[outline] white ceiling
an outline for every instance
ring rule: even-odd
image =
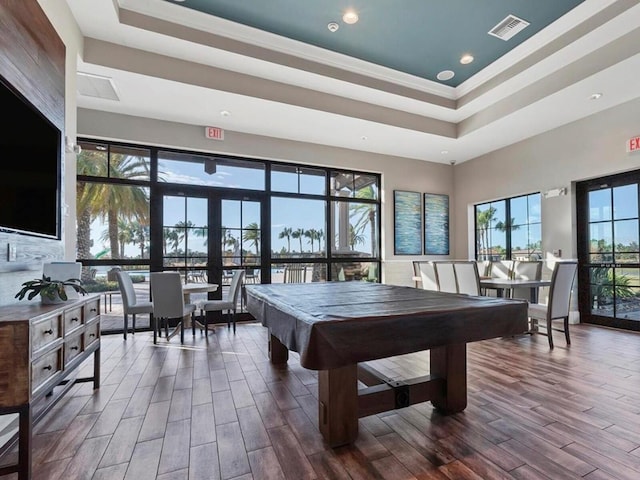
[[[225,21],[158,0],[67,0],[85,39],[83,58],[79,60],[78,71],[111,77],[121,100],[115,101],[78,95],[78,107],[199,125],[213,125],[229,130],[444,163],[462,162],[640,96],[640,0],[586,0],[583,4],[455,89]],[[598,101],[588,98],[597,91],[604,94]],[[221,117],[222,109],[231,113]]]

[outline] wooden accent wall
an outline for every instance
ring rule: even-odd
[[[55,125],[64,133],[65,65],[65,46],[36,0],[0,0],[0,72],[0,76],[24,96]]]
[[[65,46],[52,25],[36,0],[0,0],[0,77],[26,98],[56,126],[61,130],[64,139],[65,123]],[[19,290],[21,281],[40,276],[43,261],[49,261],[62,258],[64,245],[61,241],[8,233],[0,232],[0,304],[14,303],[13,294]],[[17,247],[17,261],[7,262],[7,246],[10,242]],[[18,277],[14,272],[31,270]],[[61,156],[64,160],[64,140],[63,139]]]

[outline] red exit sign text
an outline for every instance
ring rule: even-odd
[[[205,127],[205,134],[206,138],[216,140],[224,140],[224,130],[220,128],[216,127]]]
[[[640,136],[636,136],[628,140],[627,145],[627,152],[632,153],[630,152],[640,151]]]

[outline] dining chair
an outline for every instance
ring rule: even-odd
[[[245,282],[248,283],[258,283],[259,279],[259,269],[255,268],[250,268],[252,269],[247,269],[245,275]]]
[[[440,292],[458,293],[458,290],[454,266],[453,262],[447,261],[434,262],[437,279]]]
[[[190,316],[194,336],[195,334],[195,320],[193,317],[197,306],[193,304],[185,304],[182,283],[182,278],[179,272],[152,272],[150,276],[151,292],[153,304],[153,309],[154,323],[153,327],[154,333],[154,344],[157,343],[157,337],[159,321],[164,320],[167,339],[169,341],[169,319],[178,319],[179,323],[181,339],[181,343],[184,343],[184,318]]]
[[[121,295],[124,315],[124,327],[123,332],[125,341],[127,339],[128,325],[128,315],[132,314],[132,334],[135,334],[136,322],[136,314],[150,314],[150,324],[151,322],[151,315],[153,312],[153,302],[138,302],[133,283],[129,274],[123,271],[116,271],[116,277]]]
[[[453,263],[456,279],[457,289],[457,293],[478,296],[480,295],[480,282],[478,269],[476,261],[454,261]]]
[[[511,260],[499,260],[490,262],[489,271],[489,276],[492,278],[511,279],[512,275],[513,261]]]
[[[208,328],[206,312],[217,311],[227,311],[228,327],[233,323],[233,331],[235,334],[236,328],[236,317],[238,297],[245,274],[245,270],[235,270],[232,278],[230,287],[225,298],[218,300],[210,300],[201,302],[199,305],[204,322],[205,335],[208,335]]]
[[[540,280],[542,276],[542,261],[524,261],[516,260],[513,265],[512,274],[512,279],[535,280]],[[510,298],[520,298],[529,300],[531,297],[531,288],[513,288],[510,292]]]
[[[306,266],[301,264],[293,264],[285,266],[284,271],[284,283],[306,283]]]
[[[552,321],[557,320],[564,320],[564,330],[555,329],[564,332],[567,345],[570,345],[569,326],[569,313],[571,294],[577,268],[577,262],[574,261],[556,262],[552,275],[548,304],[529,304],[528,313],[531,323],[531,332],[540,333],[538,329],[539,326],[538,321],[546,321],[546,333],[550,349],[554,348],[552,333]]]
[[[438,280],[434,263],[430,261],[413,261],[414,276],[417,288],[420,283],[421,288],[426,290],[439,291]]]

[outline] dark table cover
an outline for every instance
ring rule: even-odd
[[[326,370],[366,361],[419,351],[455,343],[464,343],[527,332],[527,301],[442,293],[406,287],[364,282],[328,282],[320,283],[256,285],[246,285],[248,311],[289,349],[300,354],[300,362],[303,367],[316,370]]]

